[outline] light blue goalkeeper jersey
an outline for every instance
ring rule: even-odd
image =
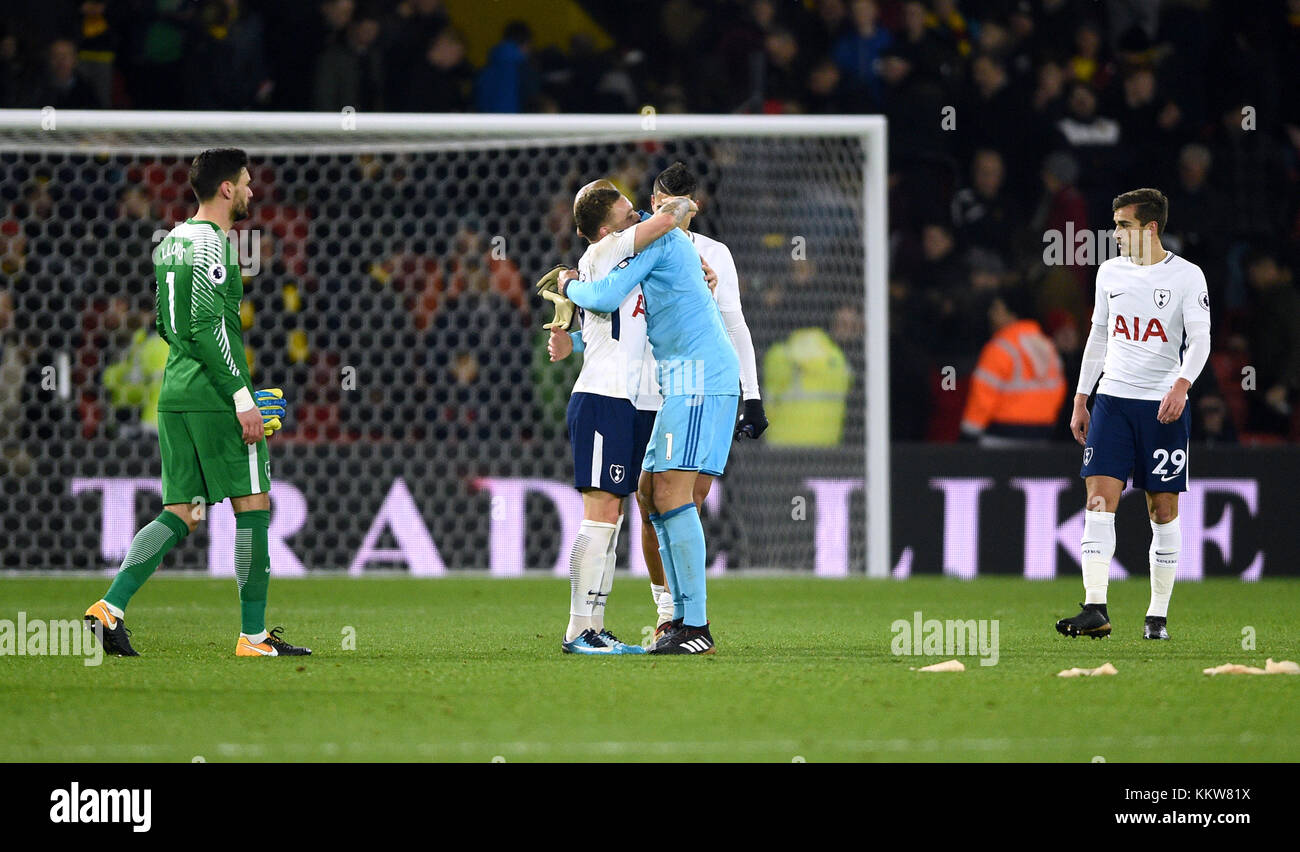
[[[569,299],[586,310],[604,313],[616,311],[630,291],[640,283],[645,300],[648,336],[658,367],[660,391],[663,396],[739,394],[739,359],[722,322],[721,315],[705,281],[698,253],[688,235],[676,228],[639,252],[623,260],[604,278],[591,281],[572,281],[565,292]]]

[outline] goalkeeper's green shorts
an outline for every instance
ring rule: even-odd
[[[182,412],[160,411],[158,423],[162,466],[162,496],[164,505],[194,502],[198,497],[210,505],[228,498],[270,492],[270,464],[267,443],[264,438],[255,444],[244,444],[238,419],[233,411]]]

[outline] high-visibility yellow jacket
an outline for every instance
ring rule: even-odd
[[[843,351],[822,328],[803,328],[795,331],[784,341],[770,347],[764,357],[764,402],[769,425],[763,437],[770,445],[813,447],[837,446],[842,439],[847,397],[854,378]]]
[[[136,332],[124,357],[106,368],[103,374],[103,384],[110,394],[111,404],[117,408],[138,408],[140,423],[156,430],[158,419],[158,405],[164,371],[169,351],[168,344],[158,335],[142,329]]]

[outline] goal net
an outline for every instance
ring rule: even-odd
[[[163,234],[194,211],[186,170],[197,151],[222,145],[246,148],[252,160],[253,214],[229,235],[245,280],[244,335],[256,386],[285,388],[291,414],[271,443],[273,487],[272,565],[276,573],[406,571],[419,576],[478,570],[502,575],[563,570],[580,515],[563,412],[581,357],[549,364],[542,327],[551,311],[531,290],[536,277],[556,263],[575,265],[586,244],[575,233],[570,209],[576,188],[600,176],[611,179],[644,210],[657,172],[679,159],[699,176],[701,209],[692,228],[727,243],[735,259],[771,428],[761,441],[740,441],[704,512],[711,570],[796,569],[827,575],[888,572],[888,445],[883,120],[875,117],[537,116],[56,112],[0,111],[0,448],[2,570],[116,569],[133,535],[159,508],[155,399],[166,349],[154,332],[151,251]],[[168,561],[168,568],[231,573],[233,522],[224,503]],[[620,544],[620,566],[643,573],[636,531],[634,522]]]

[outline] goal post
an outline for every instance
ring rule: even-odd
[[[438,313],[456,293],[478,286],[458,261],[411,259],[420,240],[435,241],[448,256],[464,242],[496,235],[513,276],[529,280],[552,262],[574,262],[583,248],[570,232],[526,233],[548,217],[559,218],[576,182],[609,175],[645,207],[655,170],[678,158],[687,161],[709,194],[697,225],[733,248],[762,376],[764,355],[795,327],[824,327],[845,351],[854,319],[844,305],[860,304],[861,340],[847,356],[857,369],[836,459],[860,455],[865,522],[853,537],[852,558],[817,559],[818,574],[836,575],[859,563],[872,578],[891,573],[886,122],[882,116],[663,115],[534,115],[84,111],[44,109],[0,111],[0,172],[8,186],[3,203],[32,211],[31,197],[53,194],[43,220],[21,220],[29,257],[51,249],[47,231],[86,239],[92,259],[71,257],[52,265],[103,293],[75,294],[81,283],[20,293],[22,305],[51,312],[48,349],[69,349],[57,332],[86,321],[87,306],[134,298],[111,279],[122,276],[123,258],[98,256],[119,220],[111,210],[119,192],[134,182],[147,181],[160,222],[191,205],[187,192],[160,190],[202,148],[237,145],[267,163],[274,180],[255,188],[254,208],[279,219],[258,220],[276,240],[264,259],[286,276],[313,281],[297,290],[318,299],[317,316],[302,316],[309,355],[273,352],[255,322],[250,330],[260,362],[307,374],[369,357],[361,339],[397,346],[447,329]],[[483,358],[455,375],[485,400],[517,405],[486,423],[462,412],[432,381],[425,385],[418,358],[363,363],[373,377],[388,369],[420,386],[387,400],[419,425],[394,434],[367,420],[347,424],[348,413],[332,412],[325,390],[311,410],[362,443],[432,442],[438,463],[457,469],[497,440],[554,441],[557,424],[527,428],[518,377],[531,375],[527,364],[503,367]],[[72,389],[83,396],[80,426],[62,423],[63,434],[101,442],[111,456],[127,437],[102,410],[87,424],[86,409],[112,409],[103,389]],[[764,477],[763,464],[784,465],[782,488],[804,488],[794,451],[751,460],[736,478]],[[485,288],[508,301],[519,297],[492,261],[487,261]],[[417,318],[415,337],[392,327],[393,298]],[[568,471],[523,465],[515,474],[564,480]],[[54,530],[38,517],[36,531],[83,543],[85,530]],[[105,351],[99,364],[81,364],[80,381],[92,383],[113,354]],[[783,568],[784,550],[750,559],[758,567]],[[125,472],[144,476],[154,450],[130,450],[141,464]],[[136,252],[128,265],[137,288],[148,261]],[[791,241],[800,239],[811,265],[792,265]],[[480,388],[474,372],[495,374],[497,384]],[[98,542],[106,564],[119,544]],[[43,461],[39,445],[27,444],[36,469]],[[31,486],[33,500],[63,498]],[[387,483],[381,490],[385,508],[396,499]],[[78,363],[97,357],[83,341]],[[355,328],[349,312],[361,312],[366,322]],[[320,462],[320,443],[308,454]]]

